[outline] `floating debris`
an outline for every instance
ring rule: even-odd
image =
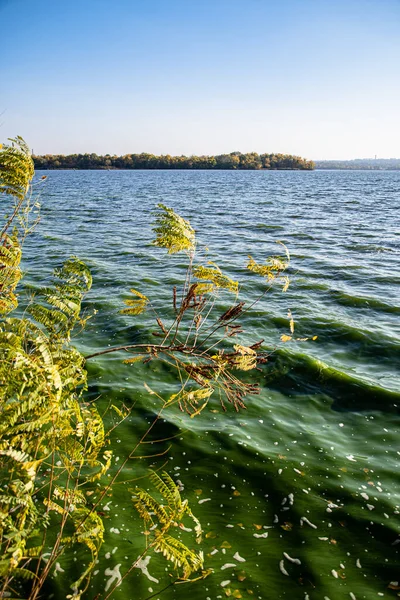
[[[357,462],[354,458],[354,456],[352,455],[347,455],[346,457],[349,461],[353,462]]]
[[[57,575],[60,571],[60,573],[64,573],[65,571],[61,566],[59,562],[56,562],[55,564],[54,573],[54,577],[57,577]]]
[[[301,565],[301,563],[300,559],[290,557],[286,552],[283,552],[283,556],[288,560],[294,564]]]
[[[283,575],[288,576],[289,576],[289,574],[286,570],[284,564],[284,560],[282,559],[279,563],[279,568]]]
[[[105,571],[105,576],[110,578],[107,582],[105,587],[105,591],[107,591],[116,580],[116,587],[117,587],[121,584],[122,578],[122,577],[119,570],[121,565],[122,564],[117,564],[114,568],[114,569],[107,568]]]
[[[230,568],[236,568],[236,564],[232,563],[225,563],[221,568],[221,570],[224,570]]]
[[[316,529],[317,529],[317,526],[309,521],[306,517],[301,517],[300,521],[300,525],[302,526],[304,522],[305,523],[311,527],[311,528]]]
[[[140,569],[145,576],[151,581],[155,583],[159,583],[159,580],[155,578],[150,575],[148,569],[148,565],[151,559],[151,556],[147,556],[141,560],[139,556],[134,567]]]
[[[236,552],[233,556],[234,559],[239,562],[246,562],[246,558],[245,560],[244,558],[240,556],[238,552]]]

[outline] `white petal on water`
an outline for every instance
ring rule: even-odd
[[[111,527],[110,530],[111,533],[120,534],[120,532],[118,528]]]
[[[306,517],[302,517],[300,520],[300,524],[302,527],[303,523],[304,523],[308,524],[311,528],[316,529],[317,529],[317,526],[309,521]]]
[[[338,579],[338,574],[336,570],[332,569],[331,572],[332,576],[337,579]]]
[[[245,560],[244,558],[240,556],[238,552],[236,552],[233,556],[233,558],[239,562],[246,562],[246,558]]]
[[[349,593],[351,600],[357,600],[355,595],[351,592]]]
[[[367,508],[371,511],[375,509],[375,506],[370,504],[367,504]]]
[[[214,549],[214,550],[210,552],[210,555],[213,555],[219,552],[219,551],[218,549]]]
[[[292,493],[288,494],[289,504],[292,505],[293,505],[294,501],[294,495],[295,494]]]
[[[232,563],[225,563],[221,568],[221,570],[224,570],[230,568],[236,568],[236,564]]]
[[[268,536],[268,532],[265,532],[261,534],[254,533],[253,536],[253,537],[258,538],[267,538]]]
[[[159,583],[159,580],[155,578],[150,575],[148,569],[148,565],[151,559],[151,556],[147,556],[141,560],[139,557],[134,567],[140,569],[145,576],[151,581],[155,583]]]
[[[354,458],[354,456],[352,455],[347,455],[346,457],[349,461],[353,462],[357,462]]]
[[[54,577],[57,577],[58,572],[62,573],[66,571],[61,567],[61,566],[59,562],[56,562],[55,564],[54,573]]]
[[[198,501],[198,504],[201,504],[208,501],[211,501],[211,498],[204,498],[206,499],[202,499]]]
[[[357,559],[356,562],[356,566],[361,569],[362,568],[361,566],[360,559]]]
[[[116,580],[116,586],[119,586],[122,580],[122,577],[119,570],[121,565],[122,564],[118,564],[113,568],[115,569],[106,568],[105,573],[106,577],[110,577],[106,584],[105,589],[106,592]]]
[[[283,552],[283,556],[288,560],[294,564],[301,565],[301,563],[300,559],[290,557],[286,552]]]
[[[279,568],[283,575],[289,576],[289,574],[286,570],[284,564],[284,560],[282,559],[279,563]]]
[[[231,583],[231,580],[224,580],[226,581],[222,581],[220,584],[221,587],[225,587]]]
[[[369,498],[368,494],[367,494],[364,492],[363,491],[360,495],[366,500],[369,500]]]
[[[323,541],[327,541],[330,539],[327,537],[318,537],[319,540]]]

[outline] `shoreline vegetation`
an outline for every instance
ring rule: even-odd
[[[32,155],[35,169],[41,170],[54,169],[126,169],[130,170],[157,169],[168,169],[195,170],[199,169],[216,170],[313,170],[315,166],[314,162],[301,157],[285,154],[265,154],[232,152],[232,153],[213,156],[176,156],[166,155],[158,156],[146,153],[136,154],[127,154],[123,156],[88,154],[56,155]]]

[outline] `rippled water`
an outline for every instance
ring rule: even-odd
[[[170,449],[168,455],[148,461],[133,460],[124,474],[125,480],[143,475],[145,467],[167,461],[168,472],[184,484],[184,493],[205,528],[204,552],[207,566],[215,570],[205,581],[167,587],[171,579],[165,561],[155,554],[147,565],[150,578],[135,569],[118,589],[115,596],[125,600],[154,598],[203,600],[230,597],[236,598],[325,600],[395,598],[400,590],[399,553],[400,546],[399,407],[398,369],[400,332],[399,328],[400,172],[286,172],[52,171],[42,189],[42,223],[26,244],[25,266],[28,281],[39,282],[72,253],[89,262],[95,282],[85,305],[99,310],[76,342],[86,355],[111,345],[148,339],[149,321],[119,315],[129,287],[138,288],[161,306],[170,302],[170,285],[180,278],[183,258],[169,257],[147,243],[152,239],[151,212],[157,202],[166,203],[191,221],[200,239],[210,248],[209,257],[241,282],[241,294],[247,302],[262,290],[263,282],[243,269],[249,253],[259,262],[277,250],[276,240],[284,241],[292,253],[291,286],[285,295],[277,290],[260,302],[242,322],[253,340],[264,338],[267,347],[279,349],[258,376],[263,394],[249,399],[246,412],[223,414],[217,401],[193,421],[174,408],[164,414],[153,439],[175,436],[171,441],[141,448],[143,454]],[[143,380],[161,392],[175,389],[173,374],[151,366],[123,366],[120,356],[110,355],[90,362],[91,393],[104,408],[110,399],[136,405],[132,417],[118,429],[112,447],[120,460],[132,449],[157,408],[143,386]],[[107,539],[89,597],[103,597],[110,571],[118,565],[123,574],[144,548],[145,541],[130,501],[134,482],[116,488],[105,509]],[[288,332],[287,309],[293,312],[298,336],[317,335],[317,341],[280,344],[280,334]],[[53,581],[55,597],[63,598],[74,567],[72,560]]]

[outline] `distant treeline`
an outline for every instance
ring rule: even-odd
[[[380,170],[400,170],[400,159],[391,158],[389,159],[365,159],[343,160],[335,160],[315,161],[315,169],[343,169],[352,170],[357,169]]]
[[[145,153],[137,154],[128,154],[123,156],[109,155],[101,156],[94,154],[51,155],[33,156],[35,169],[216,169],[242,169],[246,170],[273,169],[301,169],[310,170],[314,169],[314,162],[297,156],[282,154],[265,154],[232,152],[232,153],[213,156],[173,156],[167,155],[157,156]]]

